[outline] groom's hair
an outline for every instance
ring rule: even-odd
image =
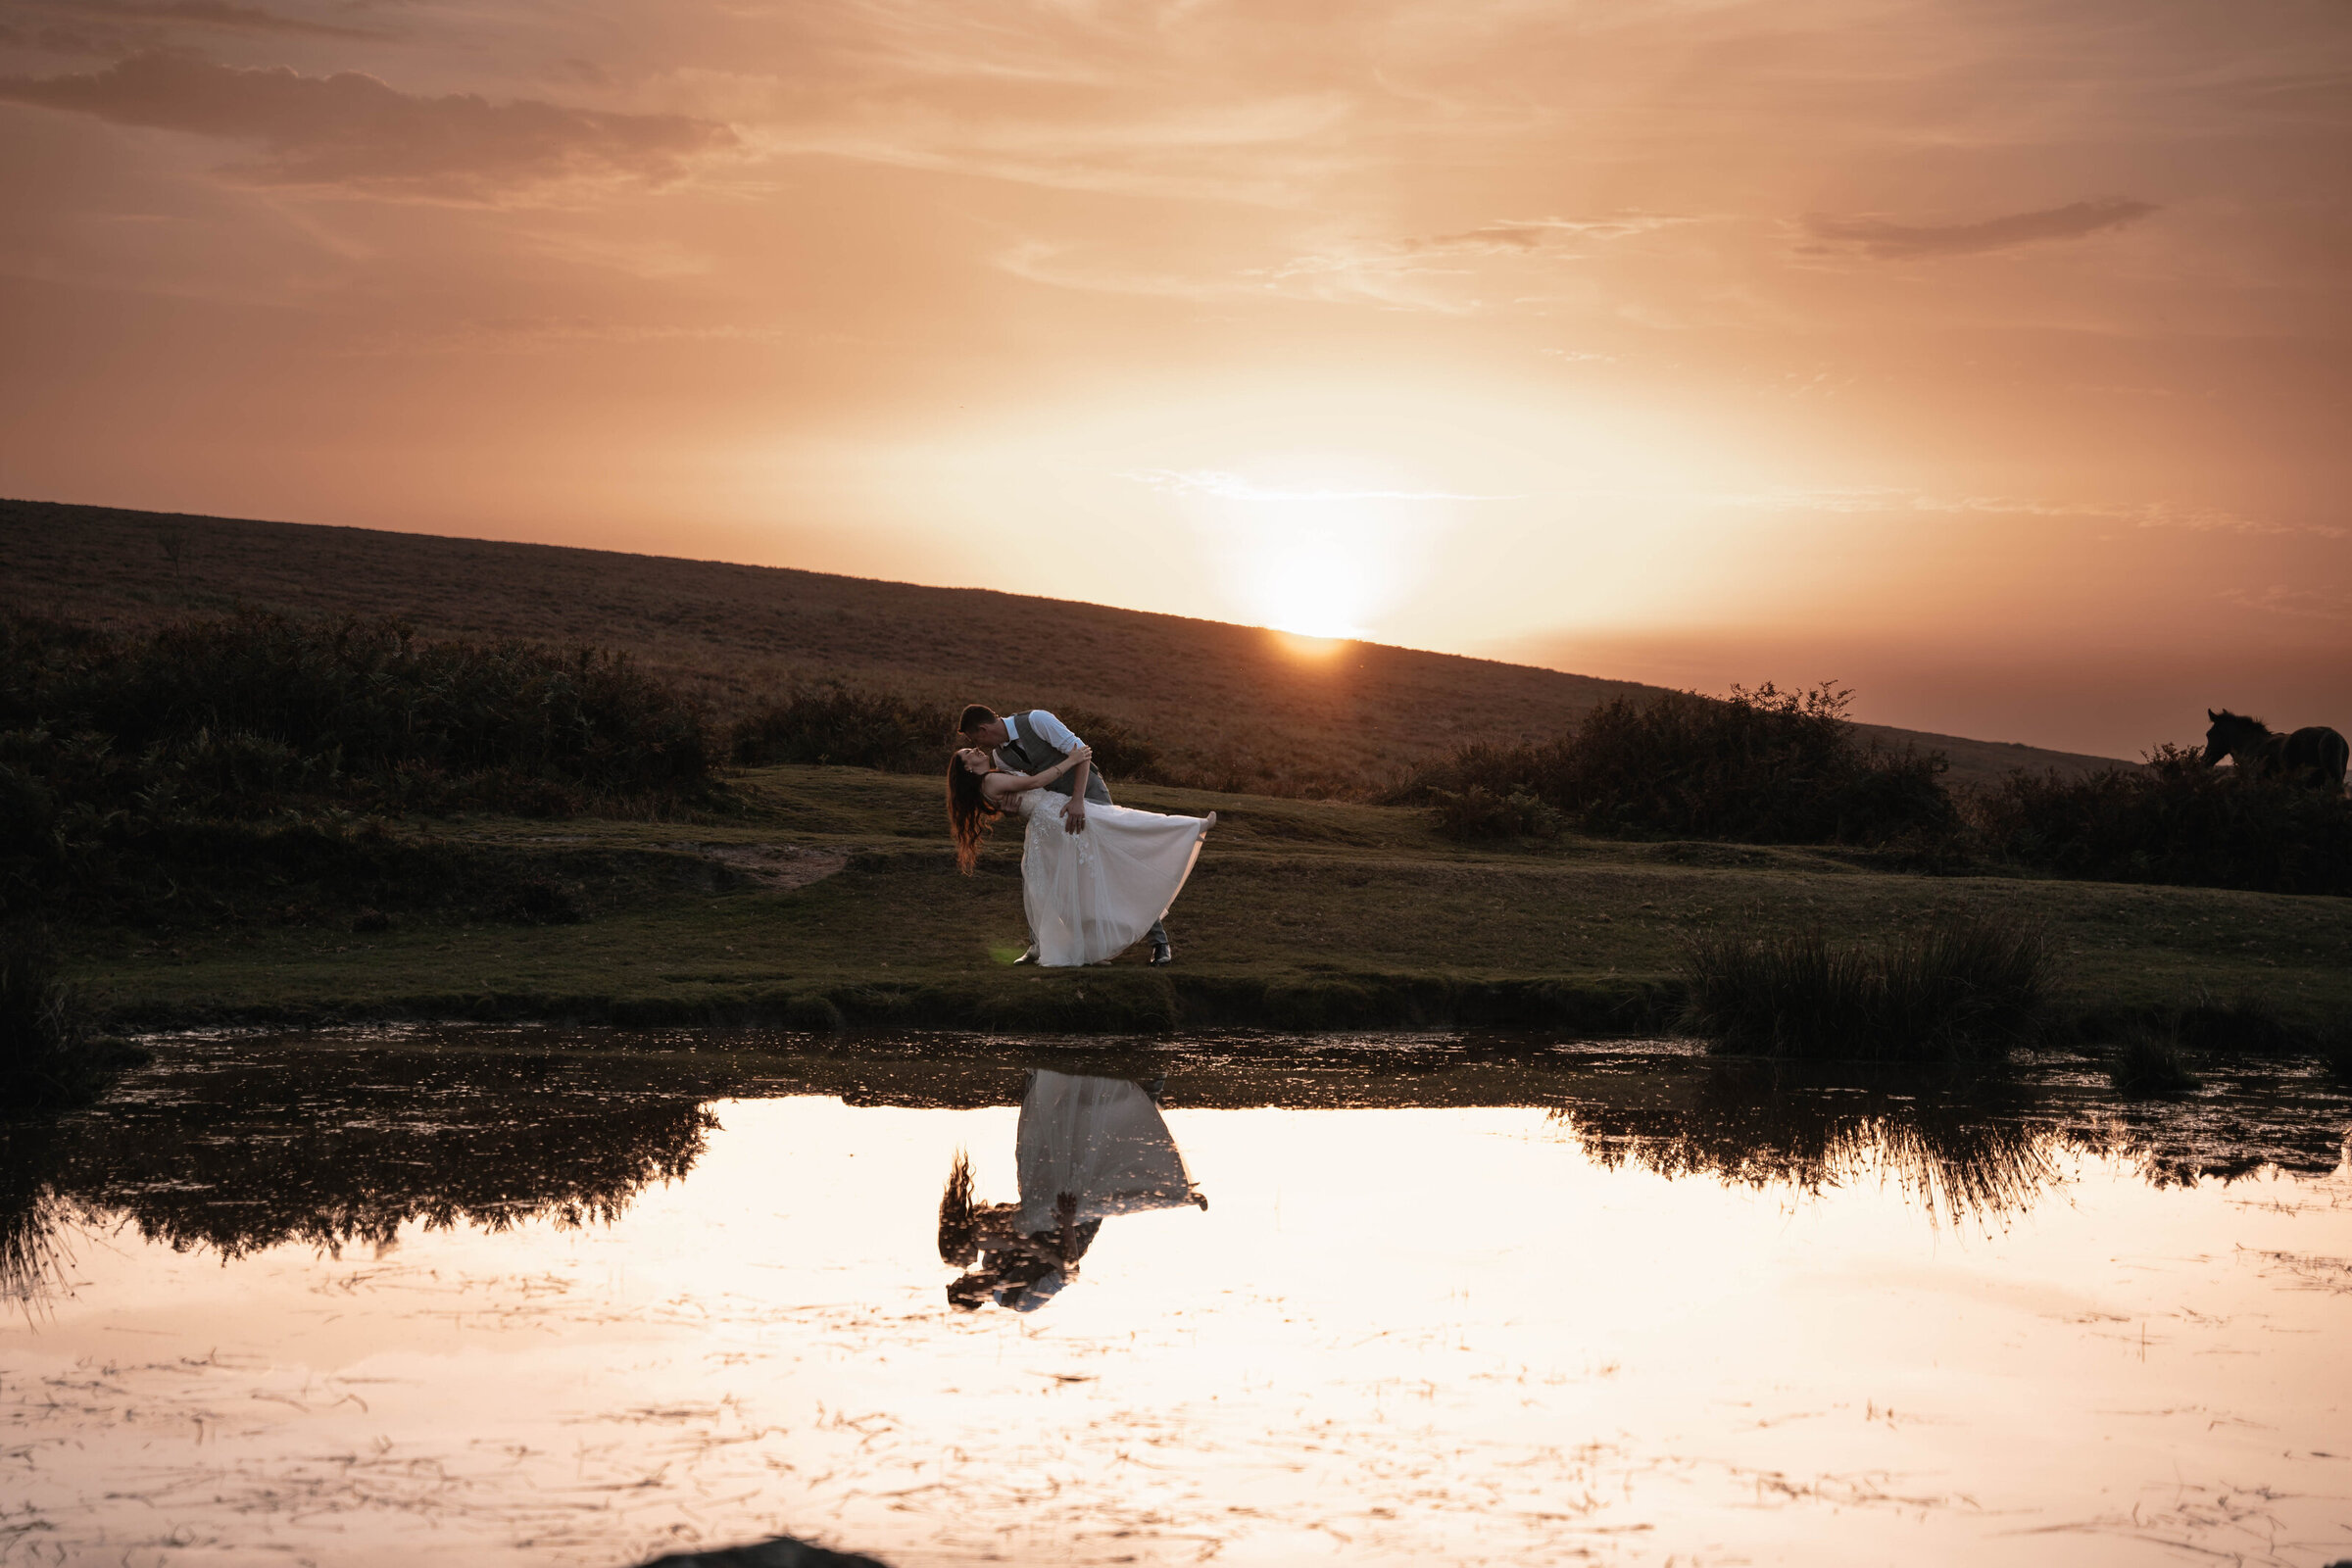
[[[983,705],[971,704],[963,710],[956,725],[958,733],[967,736],[976,730],[997,720],[999,716],[994,710]]]

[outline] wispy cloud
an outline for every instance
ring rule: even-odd
[[[2106,197],[1965,223],[1936,225],[1904,224],[1874,215],[1847,217],[1809,214],[1803,220],[1813,253],[1853,253],[1877,260],[1914,260],[1972,255],[2037,243],[2076,239],[2134,223],[2161,210],[2154,204],[2128,199]]]
[[[70,16],[84,22],[103,20],[184,25],[245,33],[320,38],[377,40],[387,35],[372,30],[283,14],[219,0],[36,0],[25,9],[56,15]]]
[[[525,99],[497,105],[470,93],[428,97],[405,94],[368,75],[349,72],[314,78],[285,68],[237,69],[179,55],[144,54],[91,74],[0,78],[0,99],[88,115],[116,123],[163,128],[260,144],[264,158],[236,172],[266,184],[339,186],[381,193],[483,199],[562,182],[622,180],[658,184],[680,178],[696,160],[736,146],[735,132],[723,124],[682,116],[601,113]]]
[[[1227,471],[1206,469],[1181,470],[1148,469],[1127,471],[1118,476],[1165,493],[1238,501],[1262,502],[1324,502],[1376,500],[1441,502],[1495,501],[1523,499],[1518,495],[1386,489],[1339,489],[1267,486]]]
[[[1896,487],[1869,486],[1778,487],[1761,491],[1715,493],[1703,498],[1719,506],[1765,511],[1858,514],[1906,512],[1956,514],[2023,515],[2101,521],[2137,528],[2265,535],[2302,534],[2329,538],[2344,537],[2345,529],[2330,524],[2280,522],[2217,508],[2181,506],[2163,502],[2045,501],[1998,495],[1945,496]]]
[[[2274,584],[2258,593],[2242,589],[2226,590],[2219,596],[2225,601],[2245,609],[2302,619],[2326,620],[2340,625],[2352,620],[2352,593],[2323,589],[2294,588]]]
[[[473,320],[439,329],[396,329],[362,337],[345,352],[356,358],[387,358],[475,354],[527,355],[577,347],[681,343],[765,346],[808,341],[815,334],[784,326],[729,323],[700,324],[612,322],[587,318]]]

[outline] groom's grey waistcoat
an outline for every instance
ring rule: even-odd
[[[1024,712],[1005,717],[1009,737],[998,750],[1001,759],[1015,763],[1025,772],[1035,774],[1058,764],[1068,754],[1054,748],[1033,733],[1026,721],[1029,715]],[[1113,803],[1099,767],[1090,768],[1086,798],[1093,803],[1106,805]],[[1052,792],[1067,795],[1072,793],[1073,769],[1042,787]]]

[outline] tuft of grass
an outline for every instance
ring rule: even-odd
[[[2177,1033],[2145,1027],[2130,1031],[2113,1050],[2108,1064],[2109,1081],[2120,1093],[2132,1098],[2152,1098],[2185,1093],[2198,1087],[2200,1080],[2188,1069]]]
[[[1718,1052],[1796,1058],[1932,1061],[1996,1058],[2039,1030],[2049,991],[2052,963],[2047,940],[2038,924],[1997,921],[1976,914],[1945,914],[1875,946],[1831,944],[1817,928],[1783,937],[1703,937],[1687,947],[1681,968],[1687,991],[1684,1022]]]
[[[135,1052],[95,1030],[82,998],[60,979],[53,957],[41,947],[22,937],[0,940],[0,1119],[71,1108],[96,1099]]]
[[[1852,694],[1826,684],[1808,692],[1783,692],[1769,682],[1754,691],[1736,687],[1728,700],[1673,691],[1647,699],[1614,698],[1599,705],[1576,727],[1541,743],[1512,747],[1479,744],[1459,748],[1445,765],[1422,775],[1401,797],[1436,804],[1440,830],[1457,838],[1499,837],[1503,814],[1487,803],[1539,802],[1586,833],[1611,837],[1699,837],[1760,843],[1932,844],[1960,832],[1959,810],[1940,780],[1947,765],[1942,756],[1865,745],[1843,711]]]
[[[2321,1059],[2334,1078],[2348,1086],[2352,1086],[2352,1013],[2346,1013],[2330,1020],[2318,1031],[2317,1044]]]
[[[2203,1054],[2285,1055],[2305,1048],[2310,1042],[2310,1032],[2288,1023],[2268,1001],[2250,992],[2241,992],[2224,1003],[2202,993],[2180,1009],[2174,1030],[2181,1046]]]

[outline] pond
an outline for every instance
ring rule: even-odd
[[[0,1253],[13,1312],[0,1344],[0,1563],[621,1564],[782,1533],[896,1564],[1104,1563],[2329,1562],[2352,1556],[2352,1102],[2297,1063],[2250,1067],[2179,1103],[2128,1106],[2068,1058],[2034,1058],[2004,1078],[1780,1073],[1677,1047],[1413,1039],[1023,1045],[956,1038],[841,1046],[570,1031],[422,1031],[168,1042],[102,1111],[8,1133],[0,1168]],[[942,1187],[965,1153],[982,1241],[942,1261]]]

